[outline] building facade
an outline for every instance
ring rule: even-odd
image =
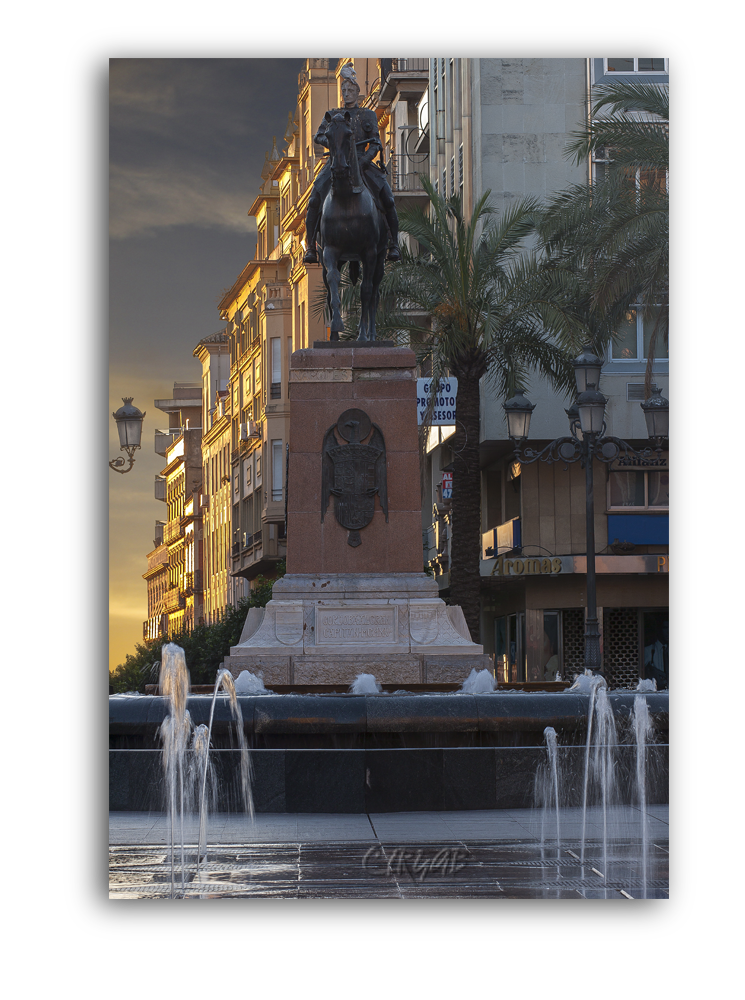
[[[543,200],[605,168],[603,158],[577,165],[564,155],[569,136],[583,128],[593,103],[594,87],[616,78],[668,83],[667,61],[631,59],[307,59],[298,79],[298,99],[285,133],[266,155],[260,189],[248,213],[257,220],[257,250],[218,304],[225,331],[203,340],[193,352],[202,364],[201,414],[186,427],[186,414],[171,405],[168,431],[155,432],[168,462],[156,487],[169,506],[162,540],[147,557],[150,632],[198,618],[197,581],[203,589],[202,613],[208,622],[247,595],[259,575],[271,577],[286,554],[286,462],[289,435],[289,363],[292,352],[327,338],[321,265],[304,265],[305,215],[315,177],[322,167],[324,150],[312,142],[324,113],[340,104],[340,69],[352,62],[361,91],[360,103],[375,111],[389,179],[400,212],[406,205],[427,204],[420,175],[428,176],[438,193],[460,194],[467,215],[484,192],[501,211],[515,198],[530,194]],[[578,466],[517,463],[508,439],[501,400],[484,381],[481,392],[482,531],[485,539],[481,568],[481,635],[476,637],[493,656],[500,681],[544,683],[557,675],[569,679],[583,668],[586,554],[584,474]],[[667,453],[650,466],[594,465],[598,613],[605,652],[605,669],[612,686],[632,687],[643,673],[648,652],[667,628],[669,470]],[[607,396],[606,431],[642,448],[647,443],[641,403],[651,315],[632,303],[605,359],[600,389]],[[433,573],[446,597],[449,585],[450,548],[449,468],[453,427],[432,428],[427,442],[423,471],[423,565]],[[537,448],[569,430],[565,409],[571,402],[537,377],[528,392],[535,405],[530,446]],[[654,382],[669,397],[668,362],[665,350],[654,359]],[[196,435],[187,436],[199,425],[198,476],[192,454]],[[190,604],[187,564],[203,575],[194,577]]]
[[[202,527],[202,557],[195,580],[202,592],[204,621],[209,624],[219,620],[228,604],[235,604],[235,595],[229,554],[231,529],[230,486],[231,415],[229,383],[229,337],[225,331],[220,331],[201,340],[192,353],[202,364],[202,422],[201,459],[202,465],[201,488],[198,500]]]
[[[201,446],[202,392],[201,383],[174,383],[172,398],[155,400],[156,407],[169,415],[168,428],[155,430],[155,451],[164,457],[166,465],[155,480],[155,498],[165,503],[167,512],[164,519],[156,521],[155,548],[148,555],[148,569],[143,575],[147,582],[148,600],[148,618],[143,624],[143,636],[147,639],[166,637],[184,629],[191,629],[203,619],[202,595],[199,580],[199,569],[202,559],[200,492],[202,476]]]
[[[482,591],[481,642],[494,656],[501,681],[551,681],[557,674],[569,679],[583,668],[586,557],[584,472],[576,465],[519,464],[508,436],[501,403],[484,379],[481,397],[482,530],[489,555],[481,561]],[[471,59],[430,59],[428,92],[419,103],[420,127],[429,134],[431,181],[442,195],[461,194],[467,214],[487,189],[493,205],[501,211],[514,198],[529,195],[544,199],[603,170],[603,157],[576,166],[563,154],[571,134],[582,130],[590,114],[596,85],[623,78],[668,84],[666,59]],[[650,649],[667,633],[669,550],[669,455],[640,466],[594,464],[597,599],[606,675],[613,687],[634,687],[649,665]],[[639,449],[648,443],[641,407],[653,312],[632,304],[606,355],[599,388],[607,398],[606,433],[626,439]],[[443,493],[443,475],[454,457],[447,443],[449,428],[439,428],[429,438],[426,478],[432,521],[424,524],[426,560],[445,591],[448,586],[450,505]],[[527,393],[536,406],[531,425],[531,447],[538,449],[570,430],[565,410],[573,400],[559,397],[547,383],[536,377]],[[667,348],[659,344],[654,362],[654,382],[669,397]]]

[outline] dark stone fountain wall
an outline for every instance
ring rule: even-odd
[[[514,694],[385,696],[368,695],[239,697],[254,771],[253,792],[256,812],[373,812],[521,808],[532,805],[535,773],[546,758],[542,730],[550,725],[559,733],[560,757],[570,799],[580,805],[588,696],[573,694]],[[167,711],[165,698],[110,698],[110,809],[162,811],[164,800],[158,728]],[[213,757],[219,784],[218,810],[238,811],[238,750],[232,750],[230,714],[225,699],[217,699],[213,729]],[[668,746],[668,694],[646,695],[655,724],[657,745],[649,748],[652,802],[667,802]],[[634,693],[610,693],[621,740],[625,743]],[[208,721],[211,698],[190,698],[188,707],[195,725]],[[630,779],[634,766],[634,747],[628,744],[619,752],[620,777]]]

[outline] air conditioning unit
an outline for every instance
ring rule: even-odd
[[[256,422],[248,420],[248,422],[240,424],[240,433],[239,437],[240,441],[247,441],[251,439],[257,439],[261,437],[261,432],[259,426]]]

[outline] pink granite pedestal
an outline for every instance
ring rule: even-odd
[[[421,683],[465,680],[472,669],[492,666],[482,647],[472,642],[460,608],[447,607],[439,597],[436,582],[423,572],[420,472],[416,412],[416,373],[414,352],[407,348],[355,346],[299,350],[292,355],[290,374],[290,445],[288,487],[287,573],[273,587],[273,598],[264,610],[251,611],[238,646],[232,647],[226,663],[235,677],[243,669],[263,673],[265,683],[302,684],[351,683],[359,673],[373,673],[381,683]],[[388,519],[377,496],[372,521],[359,530],[360,545],[349,545],[349,531],[336,521],[332,496],[322,521],[322,449],[325,435],[347,409],[361,409],[382,432],[386,453]]]

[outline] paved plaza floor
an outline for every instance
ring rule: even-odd
[[[369,814],[258,814],[253,821],[244,815],[216,814],[209,818],[207,860],[197,869],[195,846],[199,829],[195,819],[185,821],[183,867],[180,845],[171,860],[171,824],[163,814],[122,812],[110,814],[110,898],[169,898],[172,893],[183,898],[553,898],[669,898],[667,805],[653,805],[648,809],[646,865],[641,850],[641,812],[632,806],[617,807],[603,816],[601,809],[591,809],[586,817],[582,858],[582,810],[562,809],[557,843],[555,819],[536,810],[503,810]]]

